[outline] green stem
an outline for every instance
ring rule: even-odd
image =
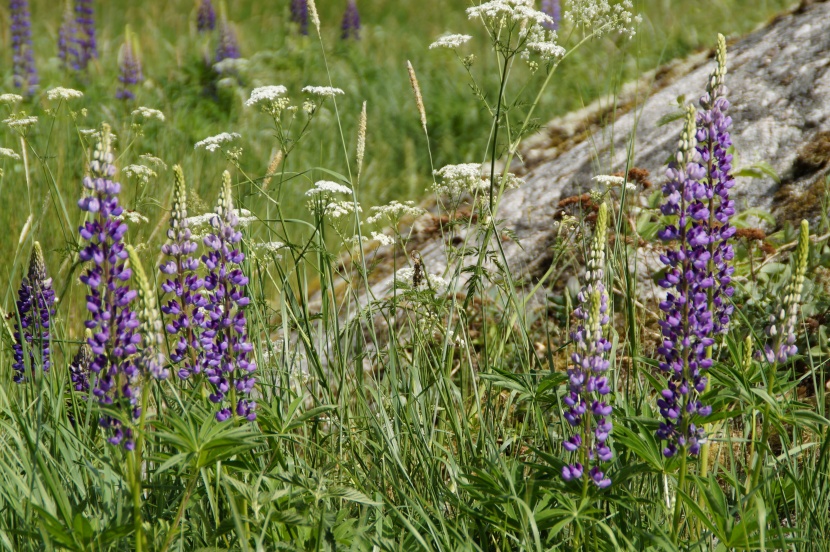
[[[680,492],[684,489],[687,472],[687,454],[685,446],[678,451],[681,456],[681,463],[678,480],[677,490],[674,509],[672,529],[672,542],[677,546],[680,532],[681,511],[682,512]]]

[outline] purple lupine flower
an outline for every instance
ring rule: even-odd
[[[113,164],[110,127],[103,124],[102,133],[90,164],[90,174],[82,180],[87,193],[78,203],[79,207],[88,213],[88,219],[79,230],[81,238],[88,244],[80,251],[80,259],[90,265],[80,279],[90,289],[86,299],[91,318],[85,323],[93,335],[87,340],[95,357],[89,368],[96,378],[93,394],[101,404],[114,406],[130,413],[135,419],[139,414],[139,369],[134,358],[142,339],[137,330],[140,322],[137,314],[131,307],[138,293],[128,285],[133,272],[127,265],[128,254],[122,241],[129,227],[121,218],[123,210],[118,201],[121,185],[112,180],[116,170]],[[108,440],[113,445],[121,444],[128,450],[133,449],[132,432],[129,428],[123,428],[120,420],[106,415],[98,423],[110,433]]]
[[[203,33],[214,30],[216,25],[216,14],[211,0],[201,0],[197,13],[197,28],[198,32]]]
[[[561,19],[561,9],[560,0],[542,0],[541,11],[552,18],[553,22],[551,23],[545,22],[544,26],[550,30],[558,30]]]
[[[68,6],[64,12],[62,22],[58,32],[58,56],[61,62],[61,67],[65,69],[73,65],[78,56],[78,51],[75,39],[77,32],[77,28],[72,9]]]
[[[22,279],[17,304],[19,323],[14,334],[15,342],[13,346],[14,358],[13,368],[15,372],[13,379],[17,384],[26,381],[26,365],[28,361],[32,375],[39,364],[46,373],[50,366],[50,322],[55,313],[55,294],[52,288],[52,280],[47,275],[45,262],[40,244],[35,242],[31,255],[27,276]]]
[[[607,204],[603,203],[599,209],[594,237],[592,241],[585,278],[586,282],[578,297],[580,305],[573,313],[580,322],[571,336],[576,348],[572,356],[573,365],[568,371],[568,391],[563,400],[566,406],[564,417],[573,430],[572,435],[562,444],[565,450],[574,454],[578,461],[564,466],[561,476],[567,481],[582,478],[584,474],[599,487],[604,488],[610,485],[610,478],[606,477],[600,465],[613,459],[613,453],[607,443],[612,427],[611,418],[612,408],[606,400],[611,391],[606,373],[611,363],[605,357],[612,345],[605,337],[603,329],[609,322],[608,309],[608,296],[604,284],[605,252],[607,221]],[[592,466],[586,475],[584,469]]]
[[[351,39],[359,40],[360,36],[361,23],[356,1],[357,0],[348,0],[345,13],[344,14],[341,25],[341,38],[344,40]]]
[[[161,283],[163,291],[174,296],[161,309],[168,319],[166,328],[169,335],[177,340],[169,355],[174,365],[179,365],[178,376],[184,380],[192,374],[201,372],[199,332],[204,321],[204,310],[208,303],[206,298],[199,292],[205,281],[198,276],[199,260],[193,256],[197,249],[197,244],[193,241],[187,219],[186,190],[185,180],[181,167],[176,165],[174,169],[175,180],[174,201],[171,217],[170,227],[167,232],[168,242],[162,246],[162,252],[168,259],[160,265],[159,269],[168,278]]]
[[[809,253],[809,223],[803,219],[801,223],[798,244],[792,263],[792,274],[785,290],[783,298],[776,310],[769,318],[770,323],[767,327],[765,333],[771,341],[764,346],[764,356],[770,364],[787,362],[788,358],[797,354],[798,349],[795,344],[796,338],[795,334],[798,320],[798,312]]]
[[[32,44],[29,4],[27,0],[10,0],[11,35],[12,39],[14,86],[18,88],[26,88],[26,95],[32,95],[36,92],[39,81],[38,74],[36,69]]]
[[[291,2],[290,11],[291,15],[290,17],[291,21],[298,24],[299,26],[300,33],[304,35],[308,35],[308,5],[307,0],[292,0]]]
[[[115,95],[116,99],[128,100],[135,99],[135,94],[131,88],[143,81],[143,77],[142,66],[135,36],[127,30],[125,41],[120,52],[119,68],[120,72],[118,79],[120,83]]]
[[[231,23],[227,19],[223,17],[220,23],[219,30],[219,38],[215,58],[215,62],[220,62],[226,59],[237,59],[241,57],[237,36],[235,31]]]
[[[714,329],[715,333],[726,333],[734,307],[730,300],[734,290],[731,284],[731,279],[734,269],[730,262],[734,257],[734,252],[729,240],[735,235],[736,229],[728,223],[735,213],[734,202],[729,196],[729,191],[735,184],[731,171],[732,155],[726,152],[732,144],[729,129],[733,120],[727,114],[730,104],[726,97],[727,89],[724,83],[726,71],[726,45],[724,36],[718,34],[717,67],[711,76],[705,94],[699,99],[702,110],[697,113],[697,149],[701,157],[701,164],[707,167],[708,173],[704,182],[707,187],[710,242],[709,246],[710,266],[714,280],[710,300],[713,316]]]
[[[203,284],[207,295],[206,314],[202,322],[201,345],[204,351],[203,370],[213,389],[209,399],[220,406],[215,419],[223,422],[232,416],[231,406],[238,416],[252,421],[256,419],[256,403],[248,398],[256,382],[252,374],[256,369],[255,362],[247,358],[253,347],[248,342],[244,309],[250,301],[244,292],[248,281],[240,266],[246,255],[239,249],[243,234],[235,228],[240,220],[234,210],[231,189],[230,174],[226,171],[223,176],[223,187],[217,207],[216,214],[211,221],[212,233],[203,239],[209,252],[201,258],[208,271]],[[225,398],[230,394],[230,408]]]
[[[669,458],[681,449],[696,455],[705,436],[702,430],[691,421],[696,417],[706,417],[711,411],[711,407],[703,405],[697,397],[706,389],[706,372],[713,363],[706,350],[713,344],[714,323],[708,300],[709,294],[715,284],[709,268],[710,252],[709,212],[708,203],[711,191],[702,181],[708,172],[700,163],[701,157],[696,147],[695,109],[690,105],[687,109],[686,121],[675,159],[667,170],[668,181],[663,188],[665,202],[660,208],[664,216],[677,216],[676,224],[669,224],[657,234],[665,242],[677,242],[674,247],[670,246],[661,258],[667,268],[663,278],[658,282],[661,287],[671,290],[659,306],[665,317],[660,322],[663,340],[658,352],[665,358],[658,367],[667,376],[668,384],[657,403],[664,420],[657,432],[657,437],[668,442],[662,453]]]
[[[85,70],[92,59],[97,59],[98,55],[93,0],[75,0],[74,6],[75,18],[75,32],[73,38],[75,45],[75,57],[73,65],[74,70]]]

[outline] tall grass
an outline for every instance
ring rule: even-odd
[[[285,135],[286,121],[240,105],[238,90],[218,102],[202,98],[172,65],[169,87],[180,81],[182,104],[157,103],[173,122],[133,121],[91,81],[84,100],[52,104],[52,113],[38,110],[39,126],[22,138],[5,129],[4,141],[28,157],[5,165],[4,184],[14,176],[17,213],[3,209],[9,220],[33,218],[32,229],[18,240],[20,226],[9,225],[5,324],[0,376],[11,382],[10,330],[16,322],[13,295],[34,238],[66,251],[47,260],[61,300],[52,328],[53,369],[24,384],[0,386],[0,546],[9,550],[338,550],[743,550],[774,549],[825,550],[830,539],[825,369],[826,347],[801,330],[797,359],[773,368],[752,354],[763,345],[768,313],[792,276],[788,255],[797,237],[787,228],[767,239],[782,252],[769,256],[736,240],[736,322],[714,349],[711,387],[703,399],[713,405],[707,470],[691,458],[683,486],[679,458],[666,458],[654,433],[661,418],[655,398],[665,383],[656,367],[657,311],[633,270],[640,238],[651,244],[664,221],[657,209],[660,191],[619,197],[620,190],[596,190],[591,201],[608,201],[614,240],[608,248],[606,281],[612,293],[610,335],[614,414],[612,486],[605,490],[562,481],[563,397],[575,295],[567,281],[580,275],[592,227],[589,203],[560,222],[550,271],[542,282],[519,279],[507,264],[500,242],[511,237],[498,223],[499,202],[512,181],[506,169],[527,132],[555,95],[565,108],[599,90],[566,93],[588,69],[585,62],[614,43],[572,36],[566,60],[527,72],[512,46],[494,50],[485,29],[449,8],[423,14],[419,4],[401,2],[397,13],[411,16],[370,30],[360,55],[332,50],[330,32],[297,41],[296,59],[272,58],[274,63],[306,68],[301,82],[273,76],[261,84],[285,83],[295,104],[303,105],[298,84],[343,86],[347,98],[323,101],[305,134]],[[109,445],[96,420],[108,411],[72,388],[67,367],[81,341],[85,302],[77,276],[78,174],[94,143],[78,131],[103,113],[114,125],[122,168],[148,149],[171,165],[180,161],[193,193],[191,214],[207,211],[218,194],[221,166],[233,171],[237,203],[257,215],[245,230],[248,329],[258,366],[258,421],[217,423],[212,403],[191,380],[146,381],[148,407],[135,429],[142,444],[134,453]],[[481,58],[472,67],[482,93],[478,99],[436,100],[453,92],[435,74],[460,87],[464,68],[450,70],[451,52],[436,53],[435,62],[412,56],[426,105],[427,128],[421,128],[408,77],[402,70],[398,83],[380,69],[397,64],[390,48],[368,50],[378,36],[414,21],[435,26],[445,17],[473,36]],[[447,269],[423,262],[410,229],[413,216],[369,225],[369,205],[391,198],[414,198],[435,167],[482,159],[492,186],[436,196]],[[159,181],[144,186],[121,175],[126,203],[150,219],[127,236],[141,252],[150,281],[157,279],[158,250],[167,222],[173,178],[158,166]],[[822,285],[828,250],[827,237],[811,242],[803,321],[817,320],[828,293]],[[317,180],[334,180],[354,191],[338,198],[353,207],[360,199],[366,213],[332,218],[328,203],[303,195]],[[239,157],[230,147],[213,154],[193,153],[192,143],[222,130],[258,136]],[[355,163],[360,97],[368,99],[365,167]],[[381,180],[417,170],[422,176],[407,194]],[[351,237],[382,229],[394,243],[383,248]],[[286,17],[251,3],[237,9],[263,21]],[[394,150],[412,142],[412,167],[402,169]],[[157,5],[127,16],[169,22]],[[284,157],[265,186],[266,165],[278,149]],[[388,274],[396,275],[384,290],[369,285]],[[540,286],[550,288],[544,306],[535,304]],[[349,72],[378,71],[360,84]],[[274,252],[258,244],[278,240],[287,246]],[[328,3],[319,7],[330,22],[337,11]],[[360,61],[349,70],[340,65],[350,54]],[[149,36],[170,36],[161,23]],[[378,91],[364,96],[358,84]],[[421,47],[429,40],[412,32]],[[221,113],[222,100],[234,115]]]

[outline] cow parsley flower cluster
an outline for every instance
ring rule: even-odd
[[[141,117],[146,120],[151,119],[156,119],[161,122],[165,122],[165,117],[164,113],[159,110],[143,106],[141,106],[131,112],[131,115],[135,117]]]
[[[586,33],[592,33],[598,36],[609,33],[617,32],[630,38],[635,35],[637,26],[641,23],[642,19],[640,15],[634,15],[632,0],[623,0],[618,3],[611,3],[607,0],[571,0],[565,13],[564,17],[576,27],[584,29]]]
[[[373,214],[367,218],[367,223],[371,224],[375,224],[384,219],[388,220],[393,226],[397,226],[398,222],[405,217],[417,218],[425,214],[426,210],[415,205],[414,201],[407,201],[401,202],[394,200],[388,204],[381,206],[374,206],[369,209]]]
[[[242,137],[237,133],[229,133],[225,132],[217,135],[206,138],[196,143],[193,149],[205,149],[206,151],[213,152],[222,147],[222,145],[233,141]]]
[[[433,184],[433,189],[437,194],[450,196],[452,198],[456,198],[465,193],[473,194],[477,191],[488,190],[490,185],[488,178],[483,177],[481,164],[475,163],[464,163],[466,164],[448,165],[435,171],[434,174],[441,180]]]
[[[46,93],[47,99],[51,101],[58,100],[66,101],[83,97],[83,92],[73,89],[61,87],[56,87],[49,89]]]
[[[440,37],[428,47],[431,49],[444,48],[454,49],[461,46],[473,38],[471,37],[473,36],[461,34],[449,34]]]
[[[281,85],[270,85],[268,86],[258,87],[252,90],[249,98],[244,104],[249,107],[266,104],[262,107],[266,108],[271,104],[282,98],[287,92],[286,87]]]

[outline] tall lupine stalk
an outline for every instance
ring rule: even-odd
[[[726,97],[728,90],[725,85],[726,65],[726,44],[724,36],[718,34],[717,65],[710,77],[705,94],[699,99],[702,110],[697,113],[697,149],[707,170],[705,181],[707,187],[709,222],[709,268],[715,283],[709,290],[709,298],[715,333],[726,333],[734,307],[729,300],[734,290],[730,281],[735,269],[730,263],[734,256],[734,251],[729,241],[737,231],[730,223],[730,217],[735,214],[734,201],[730,199],[729,190],[736,184],[731,174],[733,156],[727,152],[732,143],[729,130],[733,120],[727,114],[730,104]]]
[[[604,284],[606,235],[608,216],[607,204],[603,203],[599,210],[585,274],[585,284],[578,297],[580,304],[574,313],[580,323],[571,336],[577,350],[572,354],[573,365],[568,371],[568,391],[563,400],[567,407],[564,417],[575,432],[562,444],[564,448],[576,456],[576,461],[565,466],[562,471],[562,477],[567,481],[584,478],[586,491],[589,480],[602,489],[612,483],[601,467],[613,458],[613,453],[607,443],[612,427],[610,416],[612,408],[604,399],[611,391],[606,374],[610,364],[606,356],[612,345],[604,336],[604,330],[609,321],[608,310],[608,297]]]
[[[175,181],[174,200],[170,223],[170,227],[167,232],[168,242],[162,246],[162,252],[168,259],[160,265],[159,269],[167,278],[162,284],[162,291],[173,296],[161,309],[168,319],[166,327],[168,334],[175,337],[176,341],[174,348],[170,353],[171,362],[179,366],[178,376],[184,380],[192,374],[201,372],[201,364],[198,353],[201,349],[199,342],[200,325],[204,322],[204,308],[208,305],[207,300],[200,292],[205,282],[196,272],[200,264],[198,258],[193,256],[197,249],[197,244],[191,239],[192,235],[187,222],[187,203],[185,179],[181,167],[177,164],[174,168]]]
[[[62,68],[66,69],[73,66],[78,56],[77,46],[75,42],[75,38],[77,31],[76,24],[70,4],[69,3],[64,11],[62,22],[58,32],[58,58],[60,59]]]
[[[119,55],[119,75],[118,80],[120,84],[116,92],[115,99],[129,100],[134,99],[135,95],[132,88],[143,81],[143,75],[138,42],[136,36],[127,28],[125,35],[125,41],[121,48]]]
[[[85,70],[92,59],[97,59],[98,55],[93,0],[75,0],[74,8],[75,16],[75,24],[73,40],[75,44],[75,58],[73,64],[74,70]]]
[[[215,30],[216,25],[216,15],[214,7],[211,0],[201,0],[197,13],[197,31],[200,33],[204,33]]]
[[[122,241],[129,227],[121,218],[123,210],[118,201],[121,185],[113,181],[114,171],[110,127],[105,124],[89,167],[90,174],[82,180],[87,193],[78,203],[79,207],[88,213],[88,219],[79,230],[81,238],[87,243],[80,253],[80,259],[90,265],[81,277],[81,282],[88,286],[87,307],[91,315],[85,326],[93,332],[88,342],[95,357],[89,368],[96,378],[92,394],[104,405],[112,405],[122,410],[128,410],[133,418],[139,416],[138,400],[139,370],[134,358],[142,337],[137,331],[139,324],[137,313],[132,310],[132,304],[138,293],[128,285],[133,271],[126,265],[128,254]],[[122,444],[128,451],[134,447],[131,428],[122,428],[122,421],[109,415],[100,418],[100,425],[110,432],[109,442],[114,445]]]
[[[25,88],[26,95],[33,95],[36,91],[39,80],[34,58],[32,43],[29,4],[27,0],[10,0],[9,6],[10,10],[14,85],[18,88]]]
[[[291,17],[291,21],[298,24],[300,33],[304,35],[308,35],[308,25],[309,21],[308,6],[307,0],[292,0],[290,9]]]
[[[352,39],[359,40],[360,36],[361,23],[356,1],[357,0],[347,0],[347,4],[341,25],[341,38],[344,40]]]
[[[216,51],[215,62],[220,62],[226,59],[237,59],[241,57],[237,36],[235,31],[232,25],[223,14],[219,26],[219,38]]]
[[[240,249],[243,234],[236,228],[239,221],[233,205],[230,174],[226,170],[223,176],[223,186],[216,209],[216,215],[211,219],[212,233],[204,238],[204,244],[210,251],[201,258],[208,271],[203,284],[207,294],[206,314],[202,323],[201,345],[204,351],[203,370],[213,388],[209,398],[221,408],[216,414],[217,421],[224,421],[231,417],[232,411],[227,405],[233,406],[237,415],[252,421],[256,419],[256,403],[249,398],[256,381],[252,374],[256,369],[255,362],[247,359],[252,347],[248,340],[244,308],[251,302],[244,292],[249,280],[240,268],[245,256]]]
[[[552,21],[543,23],[544,26],[550,30],[558,30],[561,19],[561,7],[560,0],[542,0],[541,7],[541,11],[551,17]]]
[[[663,390],[658,405],[664,418],[657,432],[657,437],[667,442],[663,452],[667,458],[680,452],[684,457],[688,454],[697,455],[705,436],[693,421],[695,417],[703,418],[711,414],[711,407],[702,405],[698,397],[706,388],[706,372],[713,362],[706,351],[713,343],[714,323],[708,300],[709,291],[715,284],[709,269],[709,219],[707,186],[700,181],[706,176],[706,169],[700,163],[701,156],[696,147],[695,109],[690,105],[687,109],[686,119],[675,160],[667,171],[668,181],[663,188],[665,201],[660,210],[665,216],[677,216],[676,224],[669,224],[657,234],[669,247],[661,259],[667,268],[659,286],[670,290],[659,306],[665,317],[660,323],[664,342],[657,350],[665,359],[658,365],[667,378],[667,388]]]
[[[17,308],[19,323],[14,334],[15,342],[13,346],[14,356],[13,368],[15,372],[13,379],[17,384],[26,381],[26,365],[28,360],[30,370],[33,374],[38,364],[45,373],[50,369],[50,322],[55,313],[55,294],[52,288],[52,280],[48,276],[45,262],[40,244],[35,242],[31,255],[27,274],[22,280],[18,295]]]
[[[765,332],[769,339],[768,343],[764,347],[764,356],[768,363],[772,365],[784,363],[799,351],[795,344],[796,338],[796,329],[798,322],[798,312],[809,253],[809,224],[804,219],[801,223],[798,243],[792,263],[792,275],[786,287],[783,298],[773,314],[769,318],[769,323]]]
[[[735,288],[731,285],[734,268],[731,264],[734,254],[730,240],[737,230],[730,223],[730,217],[735,214],[734,201],[730,199],[729,190],[736,184],[731,174],[732,155],[727,152],[732,144],[729,129],[733,120],[727,114],[730,104],[726,97],[728,90],[725,83],[727,57],[725,36],[718,34],[717,64],[708,81],[705,94],[698,100],[702,109],[697,115],[697,148],[707,172],[704,182],[707,187],[709,222],[709,262],[708,269],[713,278],[713,286],[708,289],[708,304],[713,316],[714,334],[727,333],[734,307],[730,301]],[[709,468],[709,446],[707,440],[701,450],[700,476],[707,477]],[[711,358],[711,347],[706,351]]]

